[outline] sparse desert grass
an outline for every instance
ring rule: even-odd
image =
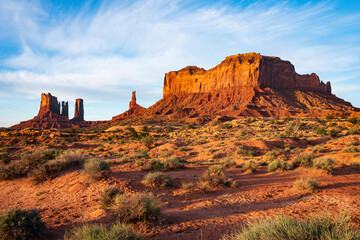
[[[317,189],[319,186],[318,181],[315,179],[311,177],[307,177],[309,178],[301,178],[297,179],[294,183],[294,186],[298,189],[302,190],[306,190],[311,191]]]
[[[189,190],[187,191],[192,190],[195,188],[195,184],[191,182],[182,182],[182,188],[185,190]]]
[[[324,239],[341,240],[345,239],[350,240],[355,240],[360,238],[359,231],[353,228],[350,221],[350,217],[346,215],[338,216],[334,219],[327,215],[321,215],[319,216],[311,217],[307,220],[299,220],[285,216],[281,216],[271,220],[265,220],[252,223],[240,230],[229,235],[223,236],[222,240],[257,240],[261,239],[272,240],[298,240],[302,239],[307,240]]]
[[[99,224],[85,224],[82,226],[74,228],[66,233],[64,239],[67,240],[83,240],[87,239],[96,240],[140,240],[144,238],[138,234],[134,233],[130,225],[125,223],[115,223],[108,228],[103,225]]]
[[[120,190],[117,187],[113,186],[112,186],[107,188],[101,193],[100,200],[102,207],[107,207],[111,205],[114,201],[116,195],[119,194],[120,194]]]
[[[257,163],[253,162],[255,161],[250,160],[248,161],[246,161],[243,165],[242,167],[244,171],[248,170],[252,172],[256,172],[257,166],[258,166]]]
[[[38,212],[35,210],[29,210],[11,209],[13,210],[6,211],[0,215],[0,239],[5,240],[18,240],[23,239],[34,240],[41,239],[44,234],[45,225],[41,219]]]
[[[109,163],[107,163],[107,162],[97,158],[91,158],[87,160],[86,159],[84,166],[84,172],[87,177],[91,180],[98,180],[103,177],[102,171],[107,170],[109,170]]]
[[[131,194],[120,194],[116,195],[114,202],[112,206],[119,221],[124,222],[131,222],[151,220],[161,220],[162,216],[161,204],[159,200],[151,193],[135,193]]]
[[[331,173],[333,170],[335,162],[332,158],[326,157],[322,157],[313,160],[313,166],[314,168],[324,170],[328,172],[329,173]]]
[[[291,169],[291,165],[286,162],[282,160],[276,159],[278,160],[275,160],[269,163],[268,168],[268,170],[269,172],[273,172],[279,170],[287,170]]]
[[[251,157],[255,156],[255,155],[254,151],[248,150],[243,147],[244,146],[239,146],[238,152],[237,150],[238,155],[243,156],[251,156]]]
[[[173,185],[173,181],[171,177],[169,175],[159,172],[154,172],[146,174],[143,181],[145,185],[147,185],[159,187],[168,187]]]

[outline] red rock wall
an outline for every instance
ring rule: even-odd
[[[293,65],[288,61],[284,61],[276,57],[269,57],[263,56],[257,53],[249,53],[245,54],[240,54],[227,57],[222,63],[211,69],[207,70],[193,66],[186,67],[178,71],[173,71],[165,74],[163,93],[164,98],[171,95],[179,96],[194,93],[210,93],[217,90],[222,90],[238,88],[242,88],[246,89],[250,88],[257,89],[267,87],[277,89],[295,89],[321,92],[331,94],[331,88],[330,83],[325,84],[321,82],[316,74],[306,75],[300,75],[296,73]]]

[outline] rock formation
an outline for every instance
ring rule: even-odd
[[[71,120],[78,121],[84,121],[84,114],[83,99],[76,99],[75,106],[74,118]]]
[[[328,114],[328,111],[358,111],[350,103],[338,98],[331,93],[331,86],[329,82],[323,83],[315,73],[302,75],[296,73],[293,65],[288,61],[284,61],[277,57],[271,57],[263,56],[257,53],[248,53],[230,56],[213,68],[208,70],[194,66],[188,66],[178,71],[172,71],[165,74],[163,90],[163,99],[147,109],[146,115],[166,115],[176,117],[194,117],[208,115],[247,116],[273,116],[278,115],[282,116],[295,115],[319,115]]]
[[[15,129],[26,128],[56,128],[60,129],[73,127],[72,128],[86,127],[94,125],[105,122],[92,122],[84,121],[84,116],[83,99],[76,99],[75,112],[75,116],[73,120],[69,120],[68,112],[68,102],[61,101],[61,106],[56,97],[49,94],[42,93],[41,96],[40,109],[38,115],[31,120],[25,121],[11,127]]]
[[[132,91],[132,95],[131,100],[129,103],[129,110],[125,111],[125,112],[116,116],[112,118],[112,121],[116,121],[131,117],[143,115],[145,112],[146,108],[145,108],[141,106],[136,103],[136,92],[134,91]]]
[[[68,101],[64,102],[65,101],[62,101],[61,108],[61,116],[64,116],[68,118],[69,117],[68,112]]]

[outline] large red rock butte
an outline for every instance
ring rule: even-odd
[[[188,66],[178,71],[172,71],[165,74],[163,90],[163,99],[147,109],[146,113],[150,115],[155,114],[164,114],[176,117],[195,117],[205,115],[250,116],[269,116],[310,115],[327,114],[331,111],[340,112],[359,111],[349,103],[337,97],[331,93],[331,86],[329,82],[323,83],[315,73],[302,75],[296,73],[293,65],[288,61],[284,61],[277,57],[262,56],[258,53],[236,54],[228,57],[218,65],[208,70],[194,66]]]

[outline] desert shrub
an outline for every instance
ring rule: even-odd
[[[97,180],[101,178],[103,176],[102,171],[105,170],[109,170],[109,163],[108,163],[97,158],[91,158],[87,160],[86,161],[84,165],[84,172],[89,179],[93,180]]]
[[[186,190],[190,190],[194,189],[195,185],[194,183],[190,182],[182,182],[182,188]]]
[[[307,177],[309,178],[301,178],[296,180],[294,184],[295,187],[299,189],[312,191],[313,190],[318,188],[319,187],[318,182],[317,180],[311,177]]]
[[[322,127],[317,128],[315,129],[315,133],[321,135],[326,135],[326,130]]]
[[[72,230],[65,233],[64,240],[83,240],[87,239],[96,240],[139,240],[144,238],[137,234],[132,231],[131,226],[125,223],[116,223],[107,228],[103,225],[99,224],[86,224],[82,226],[73,228]]]
[[[208,190],[217,187],[224,185],[227,186],[231,186],[232,182],[230,179],[225,179],[224,169],[226,169],[222,166],[210,166],[201,177],[198,183],[199,188],[204,190]]]
[[[276,160],[275,160],[269,163],[268,167],[268,171],[271,172],[278,170],[287,170],[291,169],[291,166],[286,162],[282,160],[278,160],[280,159]]]
[[[332,159],[328,157],[322,157],[313,160],[313,167],[315,168],[324,170],[328,172],[329,173],[331,173],[334,167],[335,161]]]
[[[233,158],[227,157],[229,158],[227,158],[223,161],[221,162],[221,166],[223,166],[225,168],[229,168],[235,166],[236,166],[236,164]]]
[[[145,159],[149,158],[148,152],[146,149],[138,152],[134,155],[131,157],[138,159]]]
[[[24,162],[20,161],[10,162],[6,167],[0,167],[0,180],[7,180],[14,179],[26,176],[28,171],[28,167]]]
[[[128,129],[129,133],[130,131],[130,136],[133,138],[139,138],[139,136],[137,132],[134,128],[130,127]]]
[[[20,161],[21,161],[25,164],[30,167],[36,166],[43,163],[47,161],[47,158],[45,154],[40,150],[34,150],[36,151],[27,153],[23,156],[22,157]]]
[[[81,168],[87,156],[79,152],[73,151],[66,151],[61,154],[57,156],[54,160],[51,160],[44,164],[39,165],[35,168],[32,171],[31,176],[33,176],[33,180],[38,183],[46,180],[53,177],[55,173],[63,171],[72,168]]]
[[[346,134],[348,135],[352,135],[359,134],[360,133],[360,129],[358,128],[350,128],[347,132]]]
[[[160,201],[151,193],[135,193],[133,194],[120,194],[116,195],[113,206],[118,219],[123,222],[130,222],[150,220],[160,220],[162,217],[162,213]]]
[[[165,170],[169,170],[180,169],[185,167],[185,164],[183,164],[187,161],[183,159],[178,157],[168,157],[170,158],[165,158],[162,162],[164,171]]]
[[[101,194],[100,199],[102,206],[102,207],[106,207],[111,205],[114,201],[115,196],[118,194],[120,194],[120,190],[116,187],[114,186],[113,186],[106,188]]]
[[[0,155],[0,161],[4,163],[4,164],[8,164],[10,161],[9,153],[5,152],[1,152]]]
[[[349,153],[360,152],[360,149],[358,147],[354,146],[349,146],[349,147],[344,149],[343,152]]]
[[[42,238],[44,229],[45,229],[45,225],[40,218],[39,213],[35,210],[27,210],[14,209],[7,211],[0,215],[0,239],[7,240],[19,240],[34,239],[38,239]]]
[[[353,124],[355,124],[359,122],[360,121],[356,118],[358,117],[350,117],[347,121]]]
[[[350,221],[350,217],[346,215],[339,216],[334,219],[327,215],[321,215],[319,216],[311,217],[307,220],[299,220],[285,216],[281,216],[271,220],[265,220],[252,223],[240,230],[229,235],[223,236],[222,240],[257,240],[261,239],[272,240],[318,240],[322,239],[343,240],[345,239],[350,240],[355,240],[360,238],[359,231],[353,228]]]
[[[242,156],[255,156],[255,153],[253,151],[245,149],[243,146],[239,146],[239,149],[237,153]]]
[[[189,129],[195,129],[194,125],[192,124],[188,124],[187,127]]]
[[[313,164],[313,159],[315,158],[315,154],[313,153],[303,153],[299,155],[295,157],[295,158],[292,162],[292,167],[295,168],[300,167],[298,166],[305,167],[311,167]]]
[[[334,138],[339,136],[341,132],[341,129],[337,128],[333,128],[329,130],[328,133],[330,136]]]
[[[149,149],[153,146],[154,142],[154,138],[150,136],[144,136],[146,137],[142,138],[142,142],[144,143],[145,147]]]
[[[144,164],[143,165],[141,168],[143,171],[159,171],[163,170],[164,166],[163,167],[163,163],[158,160],[153,159],[149,161]]]
[[[161,187],[165,187],[172,186],[173,182],[173,181],[169,175],[159,172],[151,172],[153,173],[148,173],[144,178],[144,184],[154,186]]]
[[[328,115],[324,118],[328,121],[330,121],[334,119],[334,116],[330,114]]]
[[[300,122],[298,121],[293,121],[288,123],[287,123],[285,127],[285,131],[284,132],[285,136],[290,137],[292,137],[296,139],[300,137],[301,136],[299,132],[300,128]]]
[[[255,161],[250,160],[248,161],[247,161],[243,164],[242,168],[245,170],[250,170],[251,172],[255,172],[257,167],[257,163],[253,162]]]
[[[325,152],[326,149],[325,148],[323,145],[315,145],[312,149],[313,152],[319,152],[320,153]]]

